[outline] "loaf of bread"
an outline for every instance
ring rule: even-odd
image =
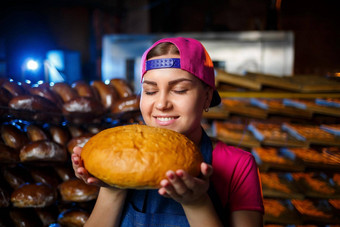
[[[12,148],[6,145],[1,142],[0,143],[0,164],[12,164],[17,163],[21,160],[19,158],[19,154],[18,150]]]
[[[14,125],[10,124],[3,124],[1,127],[1,136],[5,144],[10,147],[15,149],[19,149],[28,142],[28,139],[24,132]]]
[[[55,202],[57,195],[55,190],[50,186],[45,184],[37,183],[35,184],[26,184],[22,185],[11,194],[11,201],[14,207],[22,207],[20,208],[29,207],[43,207],[48,206]]]
[[[2,171],[3,177],[4,179],[12,189],[16,189],[20,187],[23,184],[33,182],[33,180],[29,173],[29,172],[26,168],[21,165],[16,165],[15,167],[11,167],[3,168]]]
[[[122,80],[124,79],[115,78],[110,80],[110,84],[114,87],[117,92],[119,97],[121,98],[125,98],[133,95],[134,94],[133,91],[127,82],[128,81]]]
[[[86,135],[82,135],[77,137],[72,138],[67,144],[67,149],[70,154],[74,153],[73,152],[73,148],[77,146],[79,147],[83,147],[93,135],[94,134],[84,134]]]
[[[105,109],[107,109],[111,108],[112,104],[119,98],[117,92],[112,85],[108,85],[101,81],[92,81],[91,84],[92,87],[98,92],[101,102],[103,105]]]
[[[67,83],[59,82],[60,83],[56,83],[52,86],[49,88],[53,91],[64,101],[62,102],[67,102],[77,97],[78,97],[78,95],[76,91],[69,85]]]
[[[33,179],[36,183],[41,183],[49,185],[55,188],[59,185],[60,181],[58,176],[56,172],[54,170],[55,167],[43,166],[44,167],[30,166],[29,171],[29,172]]]
[[[42,223],[42,226],[55,227],[57,226],[51,224],[57,222],[57,220],[59,212],[57,208],[52,205],[52,206],[41,208],[35,208],[34,210],[38,216]]]
[[[52,125],[49,126],[49,131],[51,135],[53,141],[63,146],[65,146],[68,141],[69,141],[70,137],[70,135],[67,129],[60,126]]]
[[[139,97],[135,95],[133,95],[128,97],[120,99],[113,104],[111,108],[111,112],[114,113],[122,113],[128,111],[135,111],[139,110]]]
[[[13,208],[9,210],[9,216],[11,220],[11,224],[5,226],[16,226],[34,227],[43,226],[43,225],[38,216],[34,210],[34,209],[29,208],[27,209],[17,208]]]
[[[73,179],[71,179],[64,182],[60,184],[58,188],[63,201],[82,202],[90,201],[97,198],[99,191],[99,187],[93,185],[89,185],[85,183],[81,180],[77,178]]]
[[[60,178],[61,178],[63,182],[64,181],[71,180],[69,179],[75,178],[75,174],[73,168],[67,165],[58,165],[54,167],[56,172]]]
[[[33,95],[37,95],[44,98],[49,100],[60,108],[62,107],[62,104],[63,102],[60,96],[59,97],[56,93],[49,89],[49,87],[39,86],[37,87],[32,87],[29,89],[29,93]]]
[[[39,161],[60,162],[65,162],[67,159],[67,152],[64,147],[52,141],[48,140],[43,140],[39,141],[31,142],[25,145],[20,151],[20,159],[22,162],[33,161]]]
[[[92,137],[84,146],[81,155],[85,168],[93,175],[110,185],[121,188],[134,188],[138,189],[153,188],[159,188],[160,181],[165,178],[168,170],[176,170],[181,169],[193,176],[198,176],[200,172],[200,163],[203,161],[202,156],[197,146],[184,135],[168,129],[158,128],[142,125],[125,125],[104,130]]]
[[[84,226],[86,222],[90,215],[89,214],[87,211],[78,209],[70,209],[63,211],[58,217],[58,222],[61,226],[80,227]]]
[[[30,141],[36,141],[49,139],[48,138],[46,134],[41,127],[40,127],[36,125],[31,124],[26,127],[27,135]]]
[[[85,134],[86,132],[86,130],[79,125],[68,125],[67,127],[70,133],[72,138],[80,136]]]
[[[13,97],[13,96],[7,89],[0,87],[0,105],[6,107],[7,107],[9,102]]]
[[[72,88],[77,92],[79,96],[84,97],[97,99],[100,97],[96,97],[99,95],[97,94],[96,94],[93,88],[89,84],[84,81],[77,81],[71,84]]]
[[[21,95],[15,97],[11,99],[8,105],[11,108],[17,110],[39,111],[44,112],[48,112],[52,114],[59,113],[60,113],[60,109],[58,108],[56,104],[47,99],[37,95]]]
[[[91,118],[97,117],[103,114],[104,112],[104,108],[101,102],[92,98],[82,97],[78,97],[64,103],[62,110],[63,110],[63,114],[66,116],[72,115],[76,117]]]
[[[12,81],[5,81],[2,85],[2,87],[9,91],[14,97],[17,96],[26,94],[26,93],[25,89],[16,82]]]

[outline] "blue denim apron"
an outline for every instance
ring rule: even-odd
[[[137,227],[149,226],[185,227],[190,227],[181,204],[172,199],[163,197],[158,194],[158,190],[130,190],[128,193],[121,219],[121,226],[124,227],[139,226]],[[205,132],[203,131],[201,144],[200,148],[205,162],[211,165],[212,161],[212,145],[211,141]],[[208,193],[217,211],[222,211],[220,202],[213,188],[212,183],[210,187]]]

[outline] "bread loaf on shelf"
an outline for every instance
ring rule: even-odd
[[[50,186],[45,184],[38,183],[32,184],[34,183],[30,184],[26,184],[22,185],[13,192],[11,196],[11,201],[14,207],[26,208],[31,207],[44,207],[48,206],[52,204],[56,201],[57,195],[55,190]]]
[[[36,213],[33,209],[29,208],[25,209],[19,208],[12,208],[11,210],[10,208],[9,215],[11,220],[11,224],[8,226],[21,226],[34,227],[41,226],[43,225]]]
[[[41,183],[49,185],[55,188],[59,185],[60,181],[58,176],[56,172],[54,171],[54,167],[44,166],[45,167],[31,166],[30,165],[29,172],[33,179],[35,183]]]
[[[52,141],[48,140],[43,140],[39,141],[31,142],[25,145],[20,151],[20,160],[23,162],[37,161],[44,162],[65,162],[67,159],[67,153],[64,147]]]
[[[64,103],[63,108],[63,113],[66,114],[79,113],[84,113],[93,114],[94,116],[98,116],[102,114],[103,114],[103,105],[98,101],[92,98],[82,97],[78,97]]]
[[[118,100],[112,105],[111,109],[111,113],[123,113],[129,111],[138,111],[139,109],[139,97],[135,95],[133,95],[128,97],[122,98]]]
[[[2,87],[0,87],[0,106],[5,107],[7,107],[9,102],[13,97],[13,95],[6,89]]]
[[[5,144],[10,147],[15,149],[19,149],[25,145],[28,141],[26,134],[17,127],[11,124],[5,124],[1,125],[1,136]]]
[[[67,149],[70,154],[74,153],[73,152],[74,147],[78,146],[79,147],[83,147],[89,140],[93,135],[94,134],[84,134],[86,135],[82,135],[77,137],[72,138],[67,144]]]
[[[93,99],[99,100],[98,94],[94,91],[93,87],[92,87],[87,83],[84,81],[77,81],[73,83],[72,83],[71,87],[75,90],[80,97],[95,98]]]
[[[52,86],[50,86],[50,89],[56,93],[62,99],[64,103],[69,101],[77,97],[79,97],[78,96],[77,92],[73,89],[72,88],[69,84],[61,82],[57,83],[56,83]]]
[[[124,98],[132,96],[134,94],[132,89],[128,83],[126,82],[128,81],[119,78],[115,78],[110,80],[110,84],[114,87],[118,94],[119,98]]]
[[[28,92],[25,89],[16,82],[12,81],[5,81],[2,85],[2,87],[9,91],[13,97],[20,96],[20,95],[24,95]]]
[[[44,140],[48,139],[48,137],[46,133],[44,132],[42,128],[36,125],[32,124],[31,124],[26,127],[26,129],[27,135],[30,141],[34,142],[35,141]]]
[[[37,95],[21,95],[13,98],[9,103],[9,107],[16,110],[21,110],[36,111],[47,112],[52,114],[55,113],[60,113],[60,109],[58,108],[56,104],[47,99]]]
[[[50,134],[53,141],[63,146],[65,146],[69,140],[70,138],[70,134],[66,128],[60,126],[54,125],[49,125],[48,128],[48,130]]]
[[[54,167],[56,172],[60,178],[61,178],[63,182],[64,181],[71,180],[69,179],[75,178],[75,174],[73,168],[67,165],[57,165]]]
[[[32,87],[29,89],[29,93],[33,95],[37,95],[44,98],[49,100],[53,103],[59,107],[57,108],[61,108],[62,106],[63,101],[60,96],[59,96],[48,87],[40,86],[36,86],[38,87]]]
[[[93,185],[89,185],[83,182],[83,181],[76,178],[77,179],[72,179],[65,181],[64,182],[60,184],[58,188],[63,201],[70,202],[85,202],[93,200],[97,198],[99,191],[99,187]]]
[[[19,162],[20,161],[19,156],[19,150],[17,150],[8,146],[1,142],[0,143],[0,164],[14,164]]]
[[[26,183],[31,183],[34,181],[33,180],[27,169],[20,165],[17,165],[13,167],[8,166],[2,169],[1,173],[2,173],[4,179],[12,189],[16,189],[20,187],[22,185]]]
[[[85,223],[89,217],[89,213],[86,211],[79,209],[78,210],[74,209],[70,209],[63,211],[58,217],[58,223],[62,226],[83,227]]]
[[[79,125],[68,125],[67,127],[70,133],[72,138],[77,137],[83,135],[87,133],[85,129]]]
[[[100,97],[101,102],[106,110],[110,109],[113,104],[114,103],[115,103],[118,98],[119,98],[117,92],[114,88],[113,86],[105,84],[104,82],[100,81],[96,80],[98,81],[93,81],[91,82],[91,86],[97,91]]]
[[[49,207],[38,208],[34,208],[34,210],[38,216],[41,221],[43,226],[50,226],[57,227],[53,225],[50,225],[56,222],[57,222],[58,215],[59,213],[57,209],[53,206],[49,206]]]

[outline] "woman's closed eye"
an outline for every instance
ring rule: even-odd
[[[176,89],[172,91],[175,93],[178,94],[184,94],[189,90],[187,89]]]
[[[144,90],[144,94],[148,95],[152,95],[156,94],[157,91],[155,90]]]

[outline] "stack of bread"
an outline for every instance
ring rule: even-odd
[[[121,117],[126,113],[134,112],[133,117],[139,116],[139,100],[127,82],[121,79],[113,79],[107,84],[101,81],[93,81],[89,83],[82,81],[77,81],[71,84],[63,83],[50,84],[46,83],[30,85],[3,78],[0,81],[0,134],[0,226],[48,226],[53,223],[62,226],[83,226],[93,207],[100,188],[88,185],[76,178],[71,163],[70,156],[75,146],[83,146],[95,134],[107,128],[128,122],[118,119],[109,120],[106,118]],[[134,118],[132,123],[138,119]]]
[[[75,222],[79,224],[73,226],[82,226],[88,217],[98,193],[98,187],[88,185],[77,179],[74,174],[70,161],[70,154],[73,146],[82,146],[94,134],[84,127],[68,126],[62,126],[50,124],[40,125],[31,122],[16,120],[1,123],[0,154],[0,165],[1,169],[0,174],[0,226],[18,226],[18,223],[23,223],[27,226],[47,226],[52,223],[60,222],[67,226],[66,222]],[[96,131],[103,130],[101,128]]]
[[[131,87],[124,79],[110,79],[108,84],[98,80],[89,83],[82,81],[77,81],[70,84],[61,82],[53,84],[44,83],[31,85],[26,83],[16,82],[12,80],[2,79],[0,82],[0,105],[2,114],[9,114],[21,119],[30,120],[38,120],[44,122],[60,122],[66,119],[67,121],[78,124],[92,122],[99,122],[107,114],[120,114],[126,112],[139,111],[139,100],[137,95],[135,95]]]

